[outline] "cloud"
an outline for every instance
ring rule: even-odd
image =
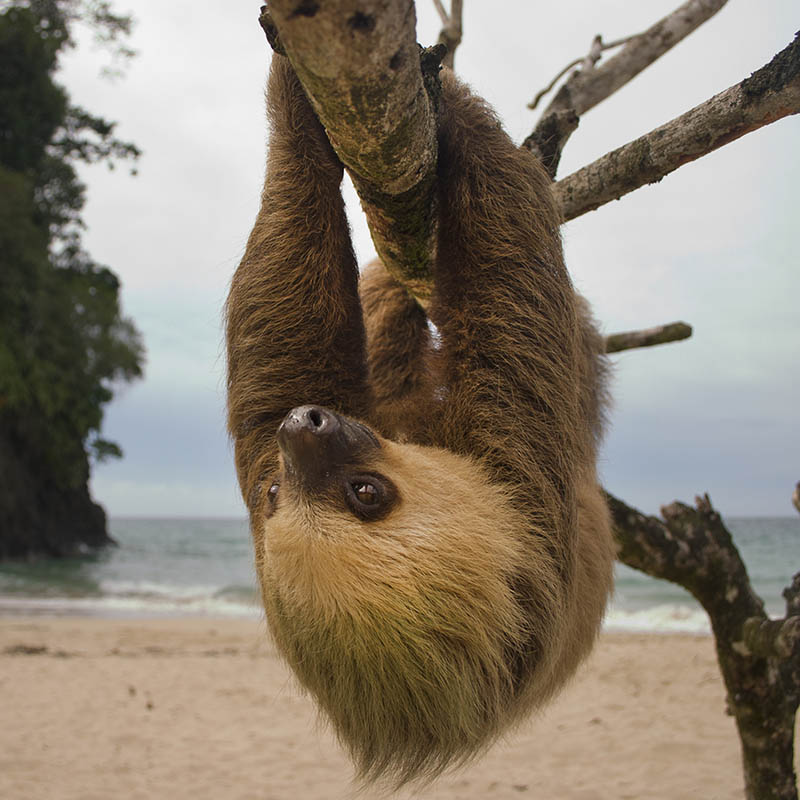
[[[119,122],[118,133],[144,149],[138,179],[96,168],[81,171],[89,189],[87,249],[122,276],[125,307],[143,330],[148,348],[147,379],[123,392],[108,410],[105,434],[121,442],[126,459],[95,469],[94,492],[113,514],[242,514],[224,422],[224,367],[220,313],[228,284],[257,211],[265,160],[264,84],[269,55],[257,21],[258,3],[219,5],[141,0],[134,45],[140,52],[126,80],[112,84],[97,80],[98,54],[84,46],[67,56],[63,78],[75,102]],[[648,187],[564,226],[568,266],[608,332],[683,319],[696,326],[691,341],[617,356],[616,407],[602,468],[611,491],[646,508],[709,488],[721,511],[788,515],[787,498],[800,473],[796,403],[798,354],[796,224],[800,119],[794,117],[750,135]],[[732,4],[612,98],[587,114],[566,149],[561,171],[564,175],[741,80],[790,42],[797,24],[794,0],[767,0],[760,4]],[[524,105],[569,60],[585,51],[597,31],[610,40],[643,29],[675,7],[675,0],[633,4],[623,0],[567,1],[557,4],[514,2],[465,4],[465,40],[456,58],[458,72],[494,105],[517,142],[530,132],[537,118]],[[431,2],[418,3],[420,42],[435,41],[439,23]],[[362,263],[375,253],[353,198],[355,243]]]

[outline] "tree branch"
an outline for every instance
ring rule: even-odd
[[[290,59],[336,151],[353,179],[364,209],[377,252],[388,269],[414,293],[425,296],[429,288],[421,278],[428,275],[430,258],[434,248],[434,187],[436,156],[434,107],[423,82],[413,4],[375,0],[330,0],[324,4],[311,0],[270,0],[270,6],[262,8],[262,28],[274,30],[270,43],[281,47]],[[437,63],[427,69],[429,74],[436,73],[444,48],[427,58]]]
[[[434,5],[440,17],[442,24],[445,25],[449,22],[449,16],[443,4],[442,0],[433,0]]]
[[[571,76],[545,111],[545,115],[551,111],[568,108],[573,110],[580,116],[610,96],[681,41],[698,27],[712,17],[726,4],[727,0],[689,0],[673,12],[657,22],[644,32],[628,39],[620,52],[601,66],[595,69],[578,71]]]
[[[613,496],[606,495],[619,548],[618,557],[621,562],[655,577],[668,580],[681,585],[693,594],[703,606],[720,632],[739,638],[744,620],[751,618],[767,619],[762,602],[752,591],[744,564],[720,516],[713,508],[707,495],[695,499],[695,508],[676,502],[660,509],[664,520],[644,515]]]
[[[641,348],[664,344],[686,339],[692,336],[692,327],[685,322],[674,322],[669,324],[659,326],[648,329],[611,334],[605,338],[606,348],[606,353],[614,353],[630,349]]]
[[[549,84],[538,92],[532,101],[528,103],[528,109],[535,110],[542,98],[550,92],[558,81],[571,69],[577,66],[585,64],[587,58],[592,58],[596,49],[598,60],[601,56],[601,52],[605,49],[602,42],[602,37],[598,35],[594,37],[592,47],[588,56],[574,59],[570,62],[553,78]],[[529,138],[534,137],[535,139],[536,129]],[[589,64],[593,66],[594,61]],[[549,106],[545,113],[549,111]]]
[[[455,52],[462,40],[463,30],[463,0],[451,0],[451,9],[449,15],[445,10],[441,0],[433,0],[442,21],[443,25],[437,42],[447,47],[447,53],[442,62],[444,66],[454,69],[454,60]]]
[[[656,182],[674,170],[748,133],[788,115],[800,113],[800,34],[791,44],[750,77],[668,123],[610,153],[558,182],[555,187],[562,205],[564,220],[570,220],[624,195],[648,183]]]
[[[800,573],[795,576],[792,588],[786,590],[789,613],[785,620],[769,620],[762,602],[753,590],[740,555],[719,514],[712,507],[708,497],[697,498],[695,509],[677,502],[662,509],[663,520],[647,516],[607,494],[621,562],[653,576],[670,580],[689,590],[707,610],[714,634],[719,665],[727,690],[729,711],[736,719],[741,741],[747,800],[797,800],[793,759],[795,717],[800,699],[800,616],[790,614],[793,608],[800,613],[797,600],[800,595]]]
[[[596,37],[588,57],[581,60],[583,68],[574,72],[561,88],[544,112],[532,134],[525,140],[524,145],[540,157],[554,178],[562,150],[577,124],[571,129],[559,129],[554,136],[552,118],[571,111],[577,118],[614,93],[720,10],[728,0],[689,0],[642,33],[617,42],[603,44],[601,37]],[[601,67],[594,69],[594,64],[600,59],[602,51],[624,43],[623,49]],[[529,107],[535,107],[542,92]]]

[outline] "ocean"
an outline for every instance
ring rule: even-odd
[[[0,614],[84,615],[114,617],[143,617],[199,615],[261,618],[247,521],[236,519],[118,519],[110,519],[110,532],[119,545],[95,554],[69,559],[0,564]],[[707,634],[710,630],[706,614],[688,593],[672,583],[658,581],[618,563],[615,596],[605,623],[606,630],[638,632],[681,632]],[[791,518],[726,519],[748,569],[752,583],[773,617],[785,613],[781,592],[800,568],[800,516]]]

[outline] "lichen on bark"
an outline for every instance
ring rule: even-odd
[[[338,155],[354,180],[377,252],[390,271],[413,293],[424,299],[429,293],[430,264],[435,249],[435,220],[434,185],[436,160],[435,93],[430,91],[430,73],[437,71],[445,48],[420,52],[416,40],[414,2],[385,3],[378,0],[348,0],[303,6],[302,14],[293,0],[274,0],[262,10],[261,21],[271,45],[289,57]]]

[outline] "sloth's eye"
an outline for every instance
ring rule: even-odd
[[[364,505],[371,506],[376,505],[380,499],[378,491],[373,484],[364,482],[358,482],[351,484],[357,500]]]
[[[392,482],[383,476],[375,474],[351,476],[345,486],[345,500],[351,512],[360,519],[367,521],[379,519],[391,510],[397,499],[397,492]]]
[[[271,484],[267,490],[267,501],[263,510],[266,519],[269,519],[276,511],[278,492],[279,494],[280,483],[276,481]]]

